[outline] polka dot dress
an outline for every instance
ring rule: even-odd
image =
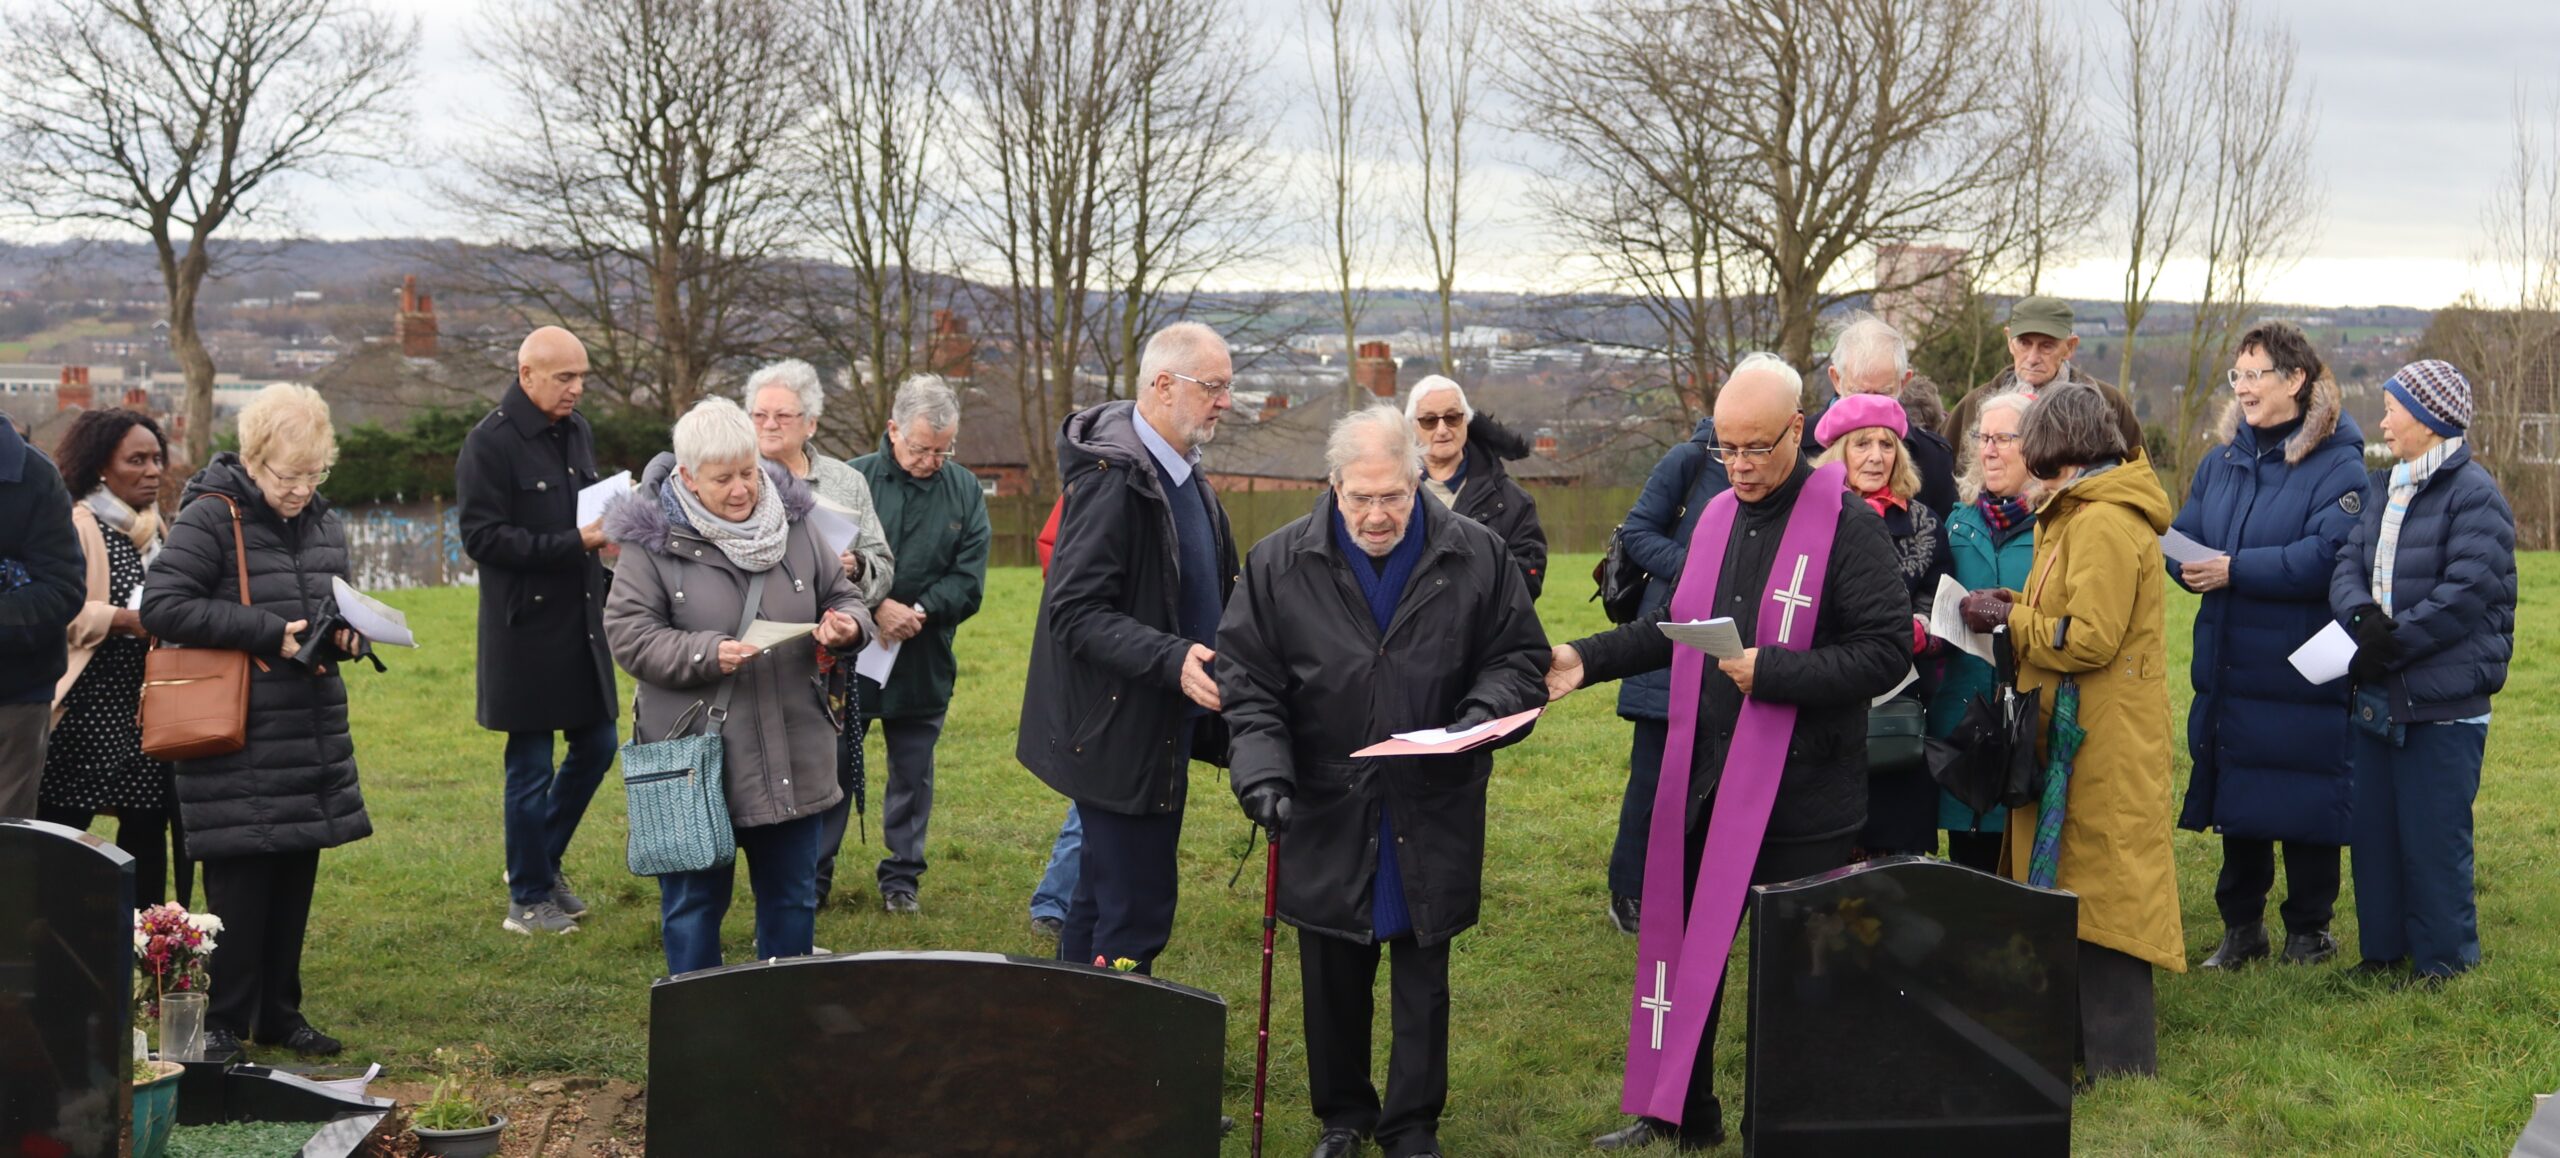
[[[167,766],[142,754],[136,719],[148,642],[138,637],[111,633],[98,647],[64,701],[64,714],[51,731],[40,789],[40,803],[48,807],[94,812],[166,808],[171,797]],[[145,575],[140,553],[129,537],[111,527],[100,528],[109,554],[109,598],[117,607],[126,605]]]

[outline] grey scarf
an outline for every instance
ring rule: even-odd
[[[784,555],[788,539],[788,523],[775,481],[767,474],[760,478],[756,505],[746,521],[731,522],[709,512],[680,477],[667,478],[663,493],[672,498],[682,519],[737,566],[752,574],[772,569]]]
[[[139,512],[101,485],[90,492],[82,501],[104,526],[111,527],[130,538],[140,551],[142,562],[146,568],[156,557],[162,545],[161,527],[156,509]]]

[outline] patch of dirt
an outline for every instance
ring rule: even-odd
[[[556,1077],[510,1086],[496,1110],[510,1119],[500,1152],[503,1158],[638,1158],[644,1154],[645,1089],[635,1083],[586,1077]],[[432,1091],[432,1083],[375,1082],[367,1092],[397,1100],[401,1106],[394,1116],[398,1131],[376,1147],[378,1158],[408,1158],[416,1153],[416,1139],[406,1128],[407,1108],[425,1100]]]

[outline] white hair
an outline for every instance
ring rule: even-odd
[[[1419,400],[1427,394],[1442,391],[1451,391],[1456,393],[1461,411],[1466,419],[1471,421],[1476,413],[1463,387],[1452,379],[1439,375],[1429,375],[1417,381],[1407,395],[1403,410],[1404,415],[1409,421],[1417,415]]]
[[[1803,390],[1803,380],[1796,368],[1777,354],[1766,352],[1750,352],[1740,359],[1727,377],[1729,381],[1749,371],[1768,371],[1781,378],[1801,397]]]
[[[950,431],[956,427],[960,418],[960,405],[956,395],[942,377],[932,374],[915,374],[899,385],[893,403],[891,417],[903,430],[913,433],[920,427],[937,431]]]
[[[679,463],[687,472],[698,473],[708,465],[755,461],[759,453],[756,433],[744,410],[726,398],[713,396],[701,400],[674,424],[672,435],[673,449]]]
[[[1326,477],[1338,485],[1343,470],[1351,464],[1374,457],[1402,458],[1409,475],[1421,475],[1424,454],[1420,441],[1415,437],[1411,421],[1390,405],[1378,402],[1338,418],[1329,432],[1325,452]]]
[[[1861,372],[1872,373],[1890,361],[1892,374],[1898,379],[1909,370],[1908,342],[1895,327],[1877,316],[1859,313],[1837,333],[1830,363],[1838,368],[1845,379],[1859,377]]]
[[[1227,350],[1227,344],[1222,336],[1205,324],[1194,322],[1178,322],[1165,326],[1149,338],[1140,358],[1137,384],[1142,389],[1152,385],[1161,374],[1193,370],[1210,350]]]
[[[769,364],[753,372],[746,381],[741,398],[744,405],[751,408],[755,405],[758,394],[767,387],[788,389],[794,393],[804,418],[815,419],[823,413],[825,392],[823,384],[815,368],[807,362],[795,358]]]

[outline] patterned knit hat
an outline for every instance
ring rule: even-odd
[[[2474,408],[2471,384],[2457,368],[2447,362],[2430,359],[2406,365],[2384,384],[2385,391],[2400,402],[2417,420],[2439,435],[2448,438],[2459,437],[2472,419]]]

